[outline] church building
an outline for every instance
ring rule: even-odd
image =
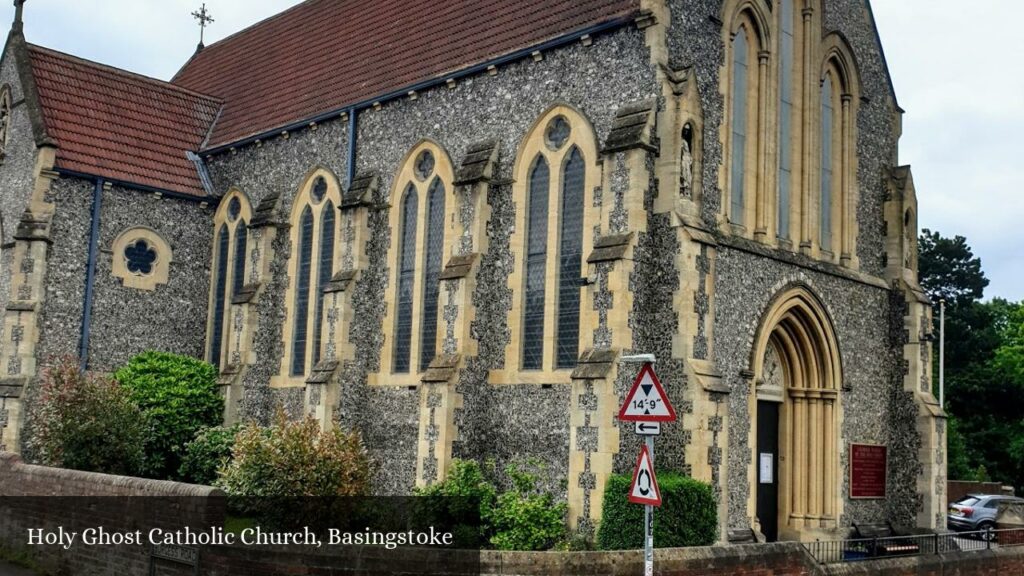
[[[855,522],[939,529],[945,518],[945,416],[931,392],[931,309],[917,279],[917,201],[910,167],[898,165],[901,115],[868,0],[377,0],[308,0],[209,46],[201,45],[169,82],[154,79],[30,43],[22,28],[33,10],[21,0],[0,61],[0,420],[3,448],[30,456],[31,415],[42,372],[59,357],[77,356],[89,370],[110,371],[145,349],[159,349],[203,358],[219,367],[227,421],[268,421],[276,410],[360,431],[378,468],[373,485],[378,494],[402,494],[443,479],[453,459],[542,462],[551,476],[547,487],[569,504],[569,527],[590,534],[598,524],[607,477],[632,470],[641,440],[617,412],[638,369],[624,355],[648,354],[680,418],[661,427],[656,464],[711,484],[719,505],[720,540],[757,530],[770,541],[843,537]]]

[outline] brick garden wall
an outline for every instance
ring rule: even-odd
[[[24,549],[25,531],[28,527],[54,529],[60,524],[73,531],[102,524],[113,531],[137,529],[140,517],[149,525],[172,528],[222,526],[225,513],[219,491],[211,487],[58,469],[26,464],[13,454],[0,453],[0,546]],[[439,563],[437,549],[390,551],[377,547],[316,549],[231,546],[206,546],[200,550],[200,574],[207,576],[249,575],[338,576],[349,574],[387,574],[399,570],[425,570],[448,576],[477,573],[492,576],[611,576],[643,573],[642,551],[598,552],[481,552],[478,572],[475,553],[461,562],[449,558]],[[659,576],[918,576],[1024,574],[1024,546],[987,551],[955,553],[819,567],[799,543],[772,544],[656,550],[655,559]],[[72,574],[147,574],[150,560],[149,545],[95,548],[73,547],[59,557],[59,565]],[[123,506],[69,506],[64,498],[33,498],[42,496],[85,497],[117,497]],[[191,574],[191,567],[161,563],[157,574]],[[133,502],[141,503],[139,509],[132,509]]]
[[[1013,494],[1013,488],[1005,486],[997,482],[978,482],[956,481],[948,481],[947,496],[948,504],[953,502],[968,494],[1000,494],[1004,493]]]

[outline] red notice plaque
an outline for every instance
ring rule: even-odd
[[[880,499],[885,497],[886,491],[887,457],[887,447],[883,445],[857,444],[850,444],[850,499]]]

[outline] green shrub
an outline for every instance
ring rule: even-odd
[[[321,431],[319,423],[311,417],[297,421],[289,421],[284,412],[279,410],[271,427],[263,428],[251,423],[243,427],[236,436],[232,452],[232,458],[215,484],[225,490],[235,503],[232,509],[255,516],[260,521],[273,525],[294,525],[310,510],[302,506],[329,507],[340,497],[368,495],[371,476],[371,462],[358,434],[335,428],[326,432]],[[289,503],[295,507],[287,510]]]
[[[497,495],[495,487],[486,480],[479,464],[475,461],[454,459],[444,481],[413,490],[415,494],[421,497],[419,507],[420,520],[427,524],[452,528],[455,539],[460,547],[469,548],[483,547],[489,543],[492,533],[489,524],[489,520]]]
[[[148,351],[136,356],[115,372],[114,377],[131,392],[132,399],[141,409],[149,427],[144,447],[146,455],[144,474],[157,478],[172,478],[179,469],[184,448],[201,429],[220,424],[222,419],[223,400],[217,385],[217,370],[213,365],[190,357],[155,351]]]
[[[42,462],[49,465],[80,470],[127,475],[137,474],[143,465],[143,443],[145,427],[139,410],[131,400],[129,392],[115,381],[105,376],[82,374],[76,359],[67,358],[44,372],[35,419],[37,426],[33,442]]]
[[[232,447],[241,426],[237,425],[229,427],[217,427],[207,428],[199,432],[193,440],[186,445],[181,465],[178,472],[178,477],[184,481],[198,484],[211,485],[215,482],[218,476],[218,471],[225,467],[231,457]]]
[[[504,550],[548,550],[565,538],[566,530],[567,503],[555,503],[552,493],[540,491],[537,486],[537,475],[523,469],[514,463],[505,468],[513,484],[513,489],[498,496],[490,518],[494,534],[490,541],[496,548]]]
[[[657,475],[663,503],[655,509],[654,526],[654,544],[658,548],[712,545],[715,541],[717,533],[717,506],[711,487],[707,484],[676,473],[664,472]],[[604,550],[625,550],[642,548],[644,531],[644,506],[628,502],[627,497],[632,479],[630,475],[611,475],[605,488],[601,522],[597,536],[597,547]]]

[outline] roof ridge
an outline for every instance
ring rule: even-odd
[[[217,97],[206,94],[163,80],[107,64],[88,59],[33,43],[25,42],[30,51],[34,50],[78,63],[87,66],[103,69],[112,73],[174,91],[202,98],[218,104],[223,105],[223,100]]]
[[[204,45],[202,49],[195,52],[189,59],[175,74],[169,82],[173,83],[192,60],[204,52],[215,49],[229,41],[241,35],[246,34],[273,21],[283,17],[307,4],[320,1],[322,0],[303,0],[303,1],[281,11],[271,15],[245,27],[208,45]]]

